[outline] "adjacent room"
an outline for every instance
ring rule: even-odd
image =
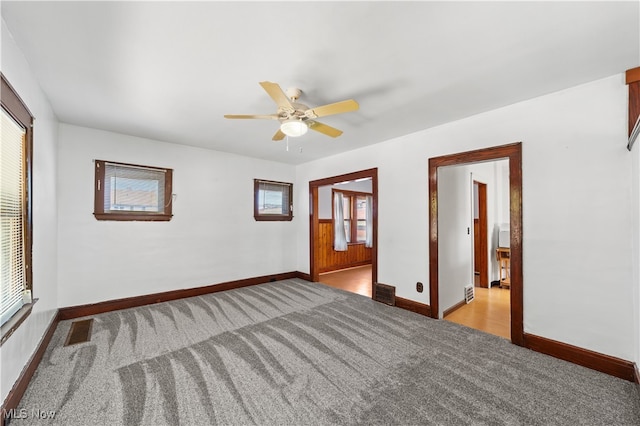
[[[2,140],[0,182],[2,285],[0,353],[0,425],[420,424],[640,424],[640,43],[640,3],[633,1],[502,2],[412,1],[305,2],[143,1],[1,1]]]

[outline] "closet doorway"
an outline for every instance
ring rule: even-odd
[[[319,282],[369,297],[373,297],[373,284],[377,279],[377,168],[374,168],[309,182],[310,212],[310,275],[312,281]],[[338,251],[334,250],[334,229],[336,220],[340,221],[345,230],[346,246]],[[342,208],[336,205],[336,196],[339,197]]]

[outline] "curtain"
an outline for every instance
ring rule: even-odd
[[[341,193],[335,191],[334,196],[334,221],[333,225],[334,231],[334,251],[347,251],[347,243],[344,222],[343,197]]]
[[[366,198],[366,234],[365,247],[369,248],[373,247],[373,198],[370,194]]]

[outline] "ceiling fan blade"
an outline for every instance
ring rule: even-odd
[[[278,115],[276,114],[272,114],[270,115],[224,115],[224,118],[231,119],[278,119]]]
[[[334,138],[339,136],[343,133],[342,131],[332,127],[325,124],[320,123],[316,121],[308,122],[309,128],[313,130]]]
[[[285,135],[286,136],[279,128],[278,130],[274,135],[272,139],[274,141],[278,141],[284,139]]]
[[[311,108],[305,111],[305,115],[310,118],[322,117],[337,114],[354,111],[359,109],[359,104],[355,100],[352,99],[343,101],[322,106]]]
[[[292,104],[290,100],[278,84],[266,81],[259,83],[263,88],[276,103],[278,107],[284,110],[293,112],[295,109]]]

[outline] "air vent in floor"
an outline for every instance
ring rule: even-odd
[[[90,340],[91,331],[93,319],[89,319],[85,320],[77,321],[72,322],[67,338],[65,342],[64,346],[74,345],[75,344],[87,342]]]
[[[471,302],[474,298],[475,294],[474,287],[473,285],[469,285],[464,288],[465,296],[465,301],[467,304]]]
[[[395,287],[393,286],[379,283],[375,283],[374,294],[374,300],[388,305],[395,306]]]

